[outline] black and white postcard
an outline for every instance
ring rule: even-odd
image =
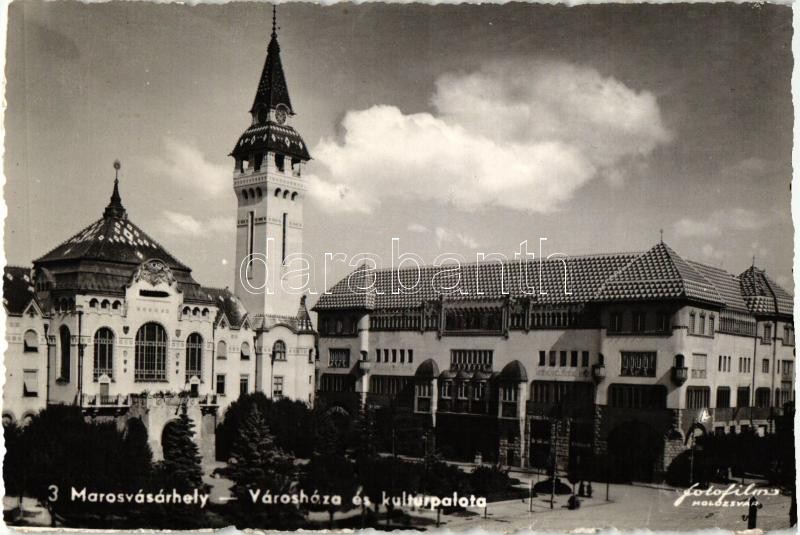
[[[787,529],[797,524],[794,424],[795,370],[792,193],[792,6],[764,3],[589,4],[197,3],[23,1],[6,5],[3,281],[5,383],[2,392],[4,521],[9,527],[111,529],[417,530],[503,531]]]

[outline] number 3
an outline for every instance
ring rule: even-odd
[[[48,500],[52,502],[57,501],[58,497],[58,487],[55,485],[50,485],[48,488],[51,494],[48,498]]]

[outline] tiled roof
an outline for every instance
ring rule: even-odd
[[[793,315],[793,296],[773,280],[762,270],[752,266],[739,275],[741,292],[748,307],[752,313],[758,315],[767,314]]]
[[[280,125],[272,121],[267,121],[267,123],[254,125],[248,128],[240,137],[230,154],[236,156],[253,152],[269,151],[287,155],[306,161],[311,158],[304,141],[298,132],[288,125]]]
[[[691,299],[713,304],[723,305],[724,301],[715,287],[697,270],[664,243],[660,242],[646,252],[640,255],[626,267],[618,272],[607,281],[596,297],[601,301],[628,301],[678,299]]]
[[[227,288],[214,288],[202,287],[200,291],[201,293],[216,304],[218,308],[218,312],[215,319],[215,323],[219,321],[223,314],[225,315],[233,328],[240,328],[242,324],[247,316],[247,312],[244,306],[238,298]]]
[[[128,219],[119,199],[117,187],[115,182],[114,193],[103,217],[88,226],[34,262],[38,265],[67,260],[97,260],[138,265],[149,259],[160,259],[172,269],[190,270]]]
[[[11,266],[4,267],[3,288],[3,303],[8,314],[18,315],[23,313],[30,302],[35,299],[35,294],[31,272],[31,268]]]
[[[424,265],[419,272],[415,269],[390,270],[386,269],[369,272],[360,267],[333,286],[328,293],[322,295],[315,306],[314,310],[337,309],[368,309],[418,307],[422,302],[440,299],[440,293],[435,287],[451,286],[457,282],[461,292],[445,295],[446,300],[493,300],[504,299],[503,285],[511,298],[524,297],[523,287],[529,286],[534,289],[529,298],[542,303],[579,303],[591,300],[606,280],[636,258],[639,252],[580,256],[539,261],[515,261],[505,264],[504,273],[499,262],[463,264],[461,268],[460,279],[443,277],[442,268]],[[421,277],[414,293],[406,291],[395,294],[391,291],[393,274],[405,286],[412,287],[417,280],[418,272]],[[565,265],[567,274],[566,291],[564,281]],[[364,292],[358,288],[370,288]]]
[[[535,289],[530,299],[537,303],[560,304],[615,301],[686,300],[724,307],[741,312],[756,310],[767,312],[775,310],[774,300],[778,300],[778,312],[791,315],[793,297],[760,270],[737,277],[721,269],[685,259],[662,242],[644,252],[577,256],[560,259],[509,262],[505,266],[506,296],[501,290],[501,266],[496,262],[462,265],[459,287],[463,293],[441,297],[446,300],[482,300],[516,299],[526,295],[520,290],[526,278]],[[362,266],[337,283],[317,301],[314,310],[415,308],[423,303],[440,299],[440,293],[433,288],[433,278],[438,273],[440,286],[453,283],[455,279],[443,280],[440,272],[443,268],[424,266],[419,273],[416,269],[365,271]],[[392,277],[398,277],[403,285],[412,286],[420,273],[420,280],[415,293],[405,292],[392,294]],[[564,293],[564,262],[567,267],[567,288],[569,293]],[[540,268],[542,284],[538,284]],[[370,287],[366,292],[357,289]],[[546,294],[539,293],[540,287]]]
[[[280,55],[280,49],[274,27],[268,47],[264,65],[251,111],[255,110],[258,105],[264,105],[269,109],[274,109],[277,105],[282,104],[286,106],[288,113],[294,113],[289,96],[288,88],[282,66]]]

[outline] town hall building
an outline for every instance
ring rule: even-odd
[[[267,274],[285,274],[289,255],[302,252],[304,185],[301,170],[310,157],[303,139],[290,124],[295,112],[289,97],[273,17],[273,28],[266,59],[250,113],[252,122],[233,147],[233,189],[237,199],[235,289],[204,287],[193,278],[192,271],[133,221],[123,203],[118,178],[114,179],[112,195],[100,218],[36,260],[31,267],[5,267],[3,284],[8,348],[5,355],[6,379],[3,395],[3,421],[24,424],[30,416],[50,404],[76,404],[88,418],[114,418],[123,427],[129,418],[139,418],[147,427],[155,459],[162,457],[161,436],[183,404],[196,424],[197,439],[204,458],[213,459],[215,429],[227,406],[241,394],[260,390],[273,399],[284,397],[314,403],[316,335],[303,296],[282,291],[279,284],[265,293]]]

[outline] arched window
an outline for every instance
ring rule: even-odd
[[[291,200],[294,201],[295,201],[298,195],[298,193],[297,192],[293,192],[291,195]]]
[[[220,359],[226,359],[227,357],[227,346],[225,342],[221,340],[221,341],[218,342],[217,349],[217,358]]]
[[[191,311],[190,307],[186,306],[183,309],[182,313],[186,316],[190,315]]]
[[[113,378],[113,356],[114,334],[109,328],[104,327],[97,330],[94,336],[94,361],[93,380],[98,381],[99,377],[105,374],[110,378]]]
[[[109,308],[110,306],[110,302],[107,300],[103,300],[101,303],[101,308],[104,309],[104,310]]]
[[[98,307],[98,305],[99,301],[95,298],[92,298],[89,303],[89,307],[94,309]]]
[[[38,352],[38,336],[35,330],[26,330],[24,337],[24,352]]]
[[[59,379],[63,381],[70,381],[71,361],[71,337],[69,328],[66,326],[61,326],[59,330],[59,338],[61,354],[60,371],[60,375]]]
[[[274,192],[274,196],[277,197],[279,197],[281,193],[281,189],[280,188],[276,188]]]
[[[112,309],[115,310],[119,310],[121,307],[121,302],[117,300],[115,300],[112,305]]]
[[[242,191],[242,195],[244,200],[248,200],[248,194],[246,189],[243,189]]]
[[[250,360],[250,347],[248,343],[246,342],[242,342],[240,348],[240,354],[241,360]]]
[[[290,192],[289,190],[285,190],[283,194],[283,198],[285,199],[289,197]]]
[[[134,378],[136,382],[161,381],[166,381],[166,361],[167,333],[161,325],[151,322],[141,326],[137,332],[135,340],[135,371]]]
[[[256,190],[256,194],[259,199],[262,198],[262,191],[260,187],[257,187]]]
[[[285,343],[281,340],[277,340],[273,345],[272,354],[273,360],[278,361],[286,361],[286,347]]]
[[[202,379],[202,354],[203,340],[200,334],[196,333],[191,333],[187,339],[186,346],[186,383],[194,376],[198,376],[198,379]]]

